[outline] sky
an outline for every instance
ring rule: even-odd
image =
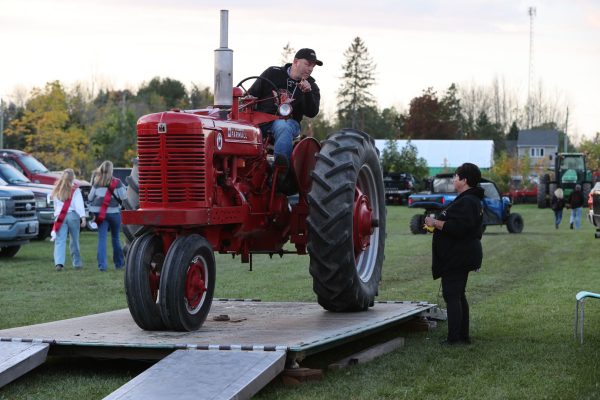
[[[393,106],[404,112],[412,99],[431,86],[441,95],[451,84],[491,86],[493,79],[503,80],[525,102],[529,80],[530,30],[529,6],[537,9],[533,24],[533,83],[542,86],[547,94],[569,109],[568,133],[575,138],[592,138],[600,129],[600,1],[596,0],[369,0],[304,0],[300,2],[264,1],[162,0],[0,0],[0,96],[4,101],[17,99],[33,87],[42,87],[48,82],[59,80],[68,88],[80,82],[90,89],[135,89],[156,76],[177,79],[189,87],[193,83],[213,88],[214,52],[219,46],[220,9],[229,9],[228,47],[233,50],[234,84],[246,77],[260,74],[267,66],[281,64],[283,47],[288,43],[296,50],[303,47],[313,48],[324,65],[315,69],[313,75],[321,89],[322,109],[330,113],[335,109],[345,51],[357,35],[364,41],[375,64],[376,82],[372,92],[381,108]]]

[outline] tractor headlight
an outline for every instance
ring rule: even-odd
[[[278,111],[279,115],[286,117],[290,115],[292,111],[292,107],[289,103],[285,103],[280,105]]]

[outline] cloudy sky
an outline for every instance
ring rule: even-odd
[[[342,72],[343,54],[357,35],[364,40],[375,63],[377,84],[373,91],[381,107],[395,106],[402,110],[428,86],[442,92],[453,82],[462,85],[490,85],[493,79],[500,78],[524,100],[527,92],[529,71],[529,6],[537,8],[534,23],[534,81],[542,84],[547,93],[569,107],[569,133],[581,137],[591,137],[600,130],[600,0],[451,0],[378,0],[362,1],[350,0],[285,2],[268,0],[245,1],[179,0],[0,0],[0,35],[2,46],[0,65],[0,98],[11,99],[19,92],[58,79],[68,87],[78,82],[99,87],[135,89],[155,76],[177,79],[188,85],[193,82],[213,88],[214,49],[219,47],[219,9],[229,9],[229,47],[234,50],[234,83],[247,76],[259,74],[267,66],[280,64],[283,47],[289,42],[293,48],[312,47],[324,64],[312,73],[321,88],[324,110],[333,110]]]

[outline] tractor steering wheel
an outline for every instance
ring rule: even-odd
[[[267,82],[277,94],[278,90],[277,86],[272,82],[272,81],[267,78],[266,78],[259,76],[251,76],[244,79],[237,84],[236,87],[240,87],[244,91],[243,96],[247,96],[248,95],[248,91],[243,85],[243,83],[247,81],[252,79],[261,80]]]

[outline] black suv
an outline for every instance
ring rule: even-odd
[[[399,172],[392,172],[384,174],[385,201],[389,205],[394,204],[399,205],[406,204],[408,200],[409,195],[415,191],[416,181],[412,174]]]

